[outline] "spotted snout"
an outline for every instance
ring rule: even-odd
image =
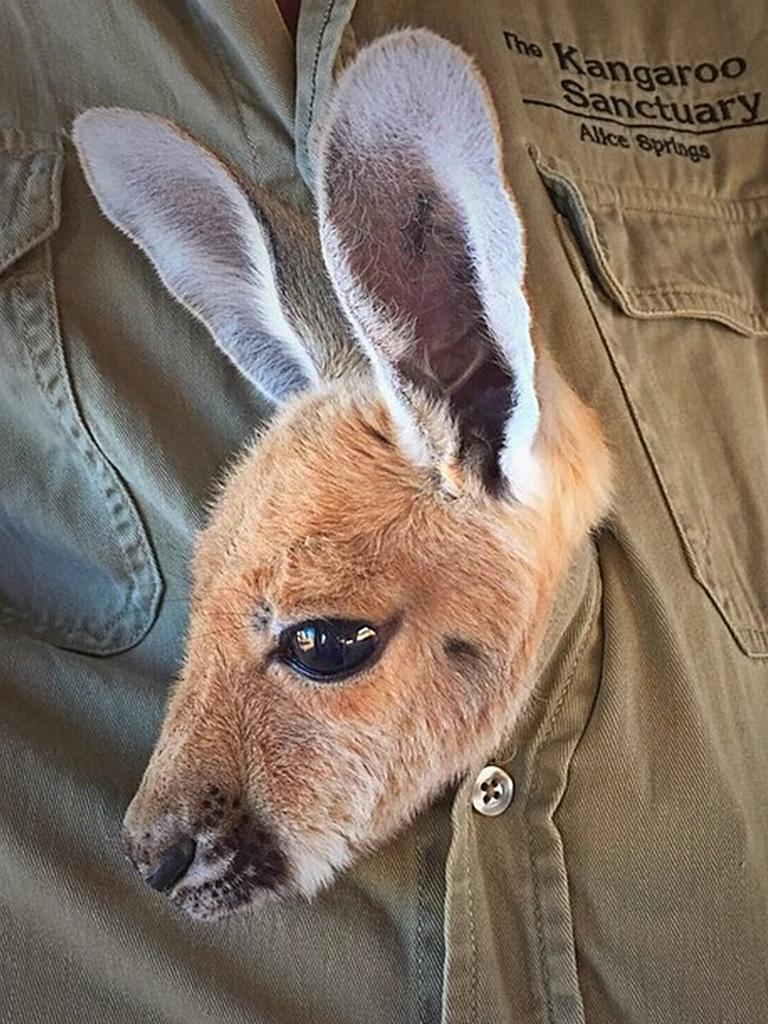
[[[184,808],[149,811],[150,801],[143,800],[141,790],[126,814],[123,831],[123,842],[127,857],[148,885],[167,896],[173,904],[193,917],[211,919],[266,899],[284,888],[288,879],[287,859],[274,829],[268,825],[263,815],[251,807],[239,796],[231,796],[221,787],[210,785],[205,789],[193,811]]]

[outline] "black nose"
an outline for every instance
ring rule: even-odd
[[[157,864],[149,875],[145,879],[148,885],[159,892],[169,889],[186,873],[194,858],[196,847],[195,841],[188,837],[183,837],[180,841],[168,848],[159,855]]]

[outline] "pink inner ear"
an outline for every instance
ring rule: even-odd
[[[349,268],[359,287],[398,322],[412,328],[412,345],[404,352],[402,339],[395,334],[381,340],[382,355],[395,366],[405,359],[448,390],[460,383],[476,360],[472,348],[472,336],[482,330],[483,315],[474,280],[474,274],[459,215],[415,160],[393,168],[391,154],[360,152],[346,155],[344,173],[335,178],[333,158],[329,161],[328,190],[332,199],[333,221],[343,243]]]
[[[372,325],[363,325],[382,358],[391,366],[397,379],[447,403],[457,422],[465,451],[472,449],[489,481],[498,477],[498,454],[503,444],[505,424],[514,403],[513,375],[493,343],[483,310],[463,216],[416,156],[392,147],[334,153],[335,139],[330,139],[325,182],[329,219],[336,231],[353,285],[389,320],[404,328],[399,331],[368,330]]]

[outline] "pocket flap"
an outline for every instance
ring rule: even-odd
[[[560,212],[567,217],[595,277],[609,295],[627,315],[640,318],[686,317],[718,321],[747,336],[768,333],[768,197],[725,200],[655,189],[626,187],[578,180],[559,160],[542,160],[537,152],[533,156]]]
[[[0,252],[0,274],[9,268],[15,261],[48,237],[57,229],[60,221],[60,181],[63,164],[63,149],[60,139],[54,135],[31,135],[11,129],[0,131]]]

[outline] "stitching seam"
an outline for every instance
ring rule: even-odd
[[[532,792],[537,793],[540,778],[542,749],[550,738],[565,701],[571,690],[586,647],[593,634],[594,628],[593,620],[597,603],[598,588],[593,585],[593,591],[587,614],[588,624],[574,656],[574,661],[547,723],[544,734],[537,747],[534,771],[532,779]],[[535,918],[540,963],[543,975],[548,1020],[555,1024],[554,1007],[551,991],[551,978],[548,962],[542,904],[541,883],[537,869],[537,859],[534,853],[534,845],[533,833],[526,803],[526,811],[523,816],[525,821],[534,892]]]
[[[317,80],[320,54],[322,49],[325,34],[327,30],[335,3],[335,0],[329,0],[325,12],[318,39],[312,71],[312,88],[304,127],[305,131],[305,140],[307,142],[314,114],[314,108],[317,90]]]

